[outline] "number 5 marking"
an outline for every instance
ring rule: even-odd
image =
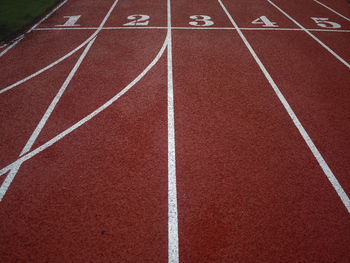
[[[124,26],[146,26],[150,23],[149,22],[150,17],[147,15],[138,14],[134,15],[131,15],[126,18],[133,21],[124,24]]]
[[[210,26],[214,24],[213,20],[212,22],[210,16],[202,15],[194,15],[190,16],[190,19],[196,20],[194,21],[189,22],[190,25],[195,26]]]
[[[338,24],[334,22],[329,21],[328,22],[329,18],[321,18],[311,17],[311,19],[315,21],[317,25],[323,28],[333,28],[333,29],[337,28],[341,28],[341,25]]]

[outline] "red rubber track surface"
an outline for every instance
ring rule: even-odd
[[[349,213],[254,58],[218,1],[183,0],[171,1],[171,53],[167,32],[168,6],[165,0],[141,1],[119,0],[109,17],[106,16],[114,1],[70,0],[0,58],[0,170],[15,161],[65,81],[69,83],[29,151],[37,149],[56,137],[55,143],[23,162],[0,203],[0,253],[2,262],[170,262],[172,256],[168,246],[169,217],[168,144],[171,139],[168,129],[169,89],[173,83],[174,97],[176,171],[179,259],[171,262],[348,262],[350,235]],[[350,158],[349,69],[329,52],[266,0],[221,0],[289,104],[346,193],[350,194]],[[350,22],[311,0],[303,1],[272,0],[275,4],[306,28],[319,30],[310,32],[346,61],[350,63],[350,54],[348,50]],[[95,116],[60,139],[55,136],[70,129],[127,87],[132,82],[132,88]],[[6,92],[2,90],[58,60],[73,50],[77,51],[55,66]],[[342,32],[325,31],[309,17],[325,17],[341,25]],[[349,18],[349,4],[344,1],[320,1]],[[125,26],[130,15],[145,15],[150,16],[148,25]],[[190,25],[192,15],[207,15],[214,24],[207,27]],[[277,24],[275,29],[251,22],[262,16]],[[64,27],[67,16],[81,15],[74,27]],[[83,47],[75,49],[96,32],[98,36]],[[4,184],[9,172],[0,176],[0,187]],[[146,68],[150,69],[138,82],[133,83]],[[100,31],[96,31],[105,17],[106,22]],[[68,77],[75,67],[74,77]]]
[[[318,259],[326,261],[341,260],[349,243],[348,218],[340,202],[335,206],[338,198],[333,192],[327,180],[271,89],[236,34],[220,32],[220,42],[217,32],[205,32],[187,33],[174,34],[174,53],[182,53],[181,63],[175,57],[174,65],[181,64],[180,68],[174,68],[176,82],[175,86],[176,134],[178,165],[180,248],[183,262],[240,262],[311,261]],[[188,78],[180,72],[191,70],[193,78]],[[246,57],[242,53],[235,55],[235,50],[244,50]],[[190,59],[195,54],[197,60]]]

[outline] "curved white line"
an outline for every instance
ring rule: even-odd
[[[71,56],[86,45],[93,39],[94,39],[101,30],[109,17],[115,6],[118,2],[120,0],[115,0],[115,1],[104,18],[97,30],[86,40],[81,44],[77,47],[65,55],[54,62],[34,73],[15,83],[1,90],[0,89],[0,94],[12,89],[21,84],[37,76],[42,73],[58,64],[66,59]]]
[[[53,138],[37,148],[30,152],[24,155],[20,158],[0,170],[0,176],[6,173],[13,168],[33,157],[44,150],[51,146],[78,128],[110,106],[123,95],[128,91],[145,76],[152,67],[158,62],[160,58],[163,54],[165,49],[168,45],[168,38],[169,40],[168,33],[160,50],[156,56],[148,66],[131,82],[122,90],[109,100],[101,106],[91,113],[82,119]],[[7,177],[3,183],[3,184],[7,185]],[[2,195],[1,191],[0,195]]]

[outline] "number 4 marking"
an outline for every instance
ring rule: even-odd
[[[262,16],[256,19],[257,20],[252,21],[252,24],[262,24],[264,28],[265,27],[279,27],[276,22],[273,22],[269,20],[266,16]]]
[[[64,16],[64,18],[68,18],[68,20],[62,25],[55,25],[58,26],[67,27],[80,26],[79,24],[75,24],[81,16],[82,15],[78,15],[74,16]]]

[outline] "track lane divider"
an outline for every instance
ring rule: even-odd
[[[15,39],[5,50],[0,53],[0,57],[1,57],[17,44],[25,37],[25,35],[29,34],[31,32],[38,26],[55,12],[67,2],[69,0],[65,0],[56,7],[49,13],[43,18],[33,26],[27,31],[23,34]]]
[[[178,217],[177,198],[176,175],[175,143],[175,135],[174,112],[173,76],[172,49],[172,39],[171,16],[171,5],[170,0],[167,0],[167,58],[168,80],[168,94],[167,98],[168,106],[167,105],[168,113],[168,263],[179,263],[179,250],[178,227]]]
[[[348,68],[350,69],[350,64],[346,61],[330,48],[314,35],[308,30],[299,23],[289,15],[280,8],[270,0],[265,0],[268,2],[283,14],[290,20],[299,27],[317,42],[323,47],[336,58],[341,62]]]
[[[321,154],[316,147],[308,134],[304,128],[289,104],[270,75],[261,61],[241,31],[224,5],[221,0],[217,0],[221,6],[234,27],[235,27],[239,35],[248,49],[263,73],[271,86],[292,120],[297,129],[313,154],[315,158],[318,162],[323,171],[335,190],[343,203],[349,214],[350,212],[350,200],[335,176],[324,159]]]
[[[320,5],[321,5],[329,10],[334,13],[341,17],[350,22],[350,18],[347,17],[341,14],[333,9],[322,3],[316,0],[313,1],[317,3]]]

